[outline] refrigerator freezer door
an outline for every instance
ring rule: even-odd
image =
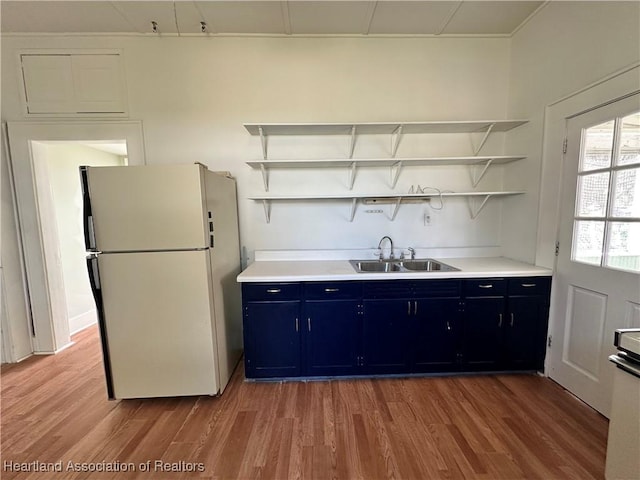
[[[211,291],[210,254],[206,251],[195,251],[100,254],[98,258],[109,357],[115,398],[136,398],[218,394],[220,389]]]
[[[242,312],[240,286],[235,279],[241,270],[240,260],[239,236],[235,180],[207,171],[205,177],[207,210],[211,213],[209,232],[214,246],[211,251],[212,289],[214,296],[221,392],[224,390],[242,354]]]
[[[85,201],[85,234],[93,233],[93,245],[89,239],[87,248],[106,252],[176,250],[207,248],[209,240],[207,218],[204,196],[204,166],[186,164],[182,165],[132,166],[126,167],[82,167],[81,178],[86,176],[88,197]]]

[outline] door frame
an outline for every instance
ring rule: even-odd
[[[145,163],[145,154],[142,121],[125,121],[97,122],[7,122],[10,152],[9,158],[11,163],[14,178],[18,220],[24,254],[26,279],[31,309],[33,329],[33,352],[39,354],[48,354],[55,353],[71,345],[70,335],[63,287],[60,282],[62,275],[61,265],[55,261],[55,256],[48,252],[47,243],[49,239],[43,229],[43,215],[38,198],[37,179],[37,171],[32,152],[32,141],[57,142],[127,140],[128,165],[141,165]]]

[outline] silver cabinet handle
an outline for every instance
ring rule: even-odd
[[[299,320],[296,316],[295,321],[295,329],[297,333],[299,330]]]
[[[408,307],[407,312],[408,317],[411,313],[411,302],[409,301],[407,301],[407,302]]]
[[[414,301],[414,315],[417,315],[418,307],[418,302],[416,301]]]
[[[510,326],[513,327],[514,325],[514,313],[511,313],[510,316]]]
[[[503,318],[503,314],[499,314],[499,318],[498,327],[502,327]]]
[[[491,284],[488,284],[484,285],[479,285],[479,288],[485,288],[483,289],[493,288],[493,285]]]
[[[338,292],[339,290],[339,288],[325,288],[324,291],[328,293]]]
[[[309,316],[307,320],[308,326],[308,331],[311,332],[311,319]]]
[[[537,285],[534,283],[522,283],[521,286],[527,288],[534,287]]]
[[[280,293],[281,291],[281,289],[267,289],[267,293]]]

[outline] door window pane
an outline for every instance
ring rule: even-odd
[[[610,172],[603,173],[591,174],[578,177],[577,214],[577,216],[588,217],[605,217],[606,211],[609,183]]]
[[[575,221],[574,226],[574,244],[572,249],[573,255],[573,260],[580,262],[596,265],[600,265],[602,257],[605,221]]]
[[[583,145],[584,145],[579,171],[585,171],[603,168],[608,168],[611,164],[611,159],[613,147],[613,139],[615,127],[615,121],[613,120],[608,122],[586,129],[584,133]]]
[[[640,272],[640,223],[636,222],[611,222],[609,228],[609,246],[607,254],[607,266],[633,271]]]
[[[620,135],[618,165],[628,165],[638,163],[640,163],[640,112],[628,116],[622,119]]]
[[[613,186],[613,199],[612,217],[636,217],[640,218],[640,167],[638,168],[626,169],[615,172]]]

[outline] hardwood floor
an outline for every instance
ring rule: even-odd
[[[76,336],[74,346],[54,356],[33,357],[19,364],[1,367],[1,439],[2,479],[293,479],[297,478],[376,479],[603,479],[608,421],[546,378],[530,375],[469,376],[397,379],[373,379],[278,383],[246,383],[240,365],[223,396],[125,401],[107,401],[97,330],[93,327]],[[28,463],[31,469],[62,468],[62,472],[12,472],[7,462]],[[123,468],[130,464],[129,471],[87,473],[88,467]],[[162,471],[156,461],[175,471]]]

